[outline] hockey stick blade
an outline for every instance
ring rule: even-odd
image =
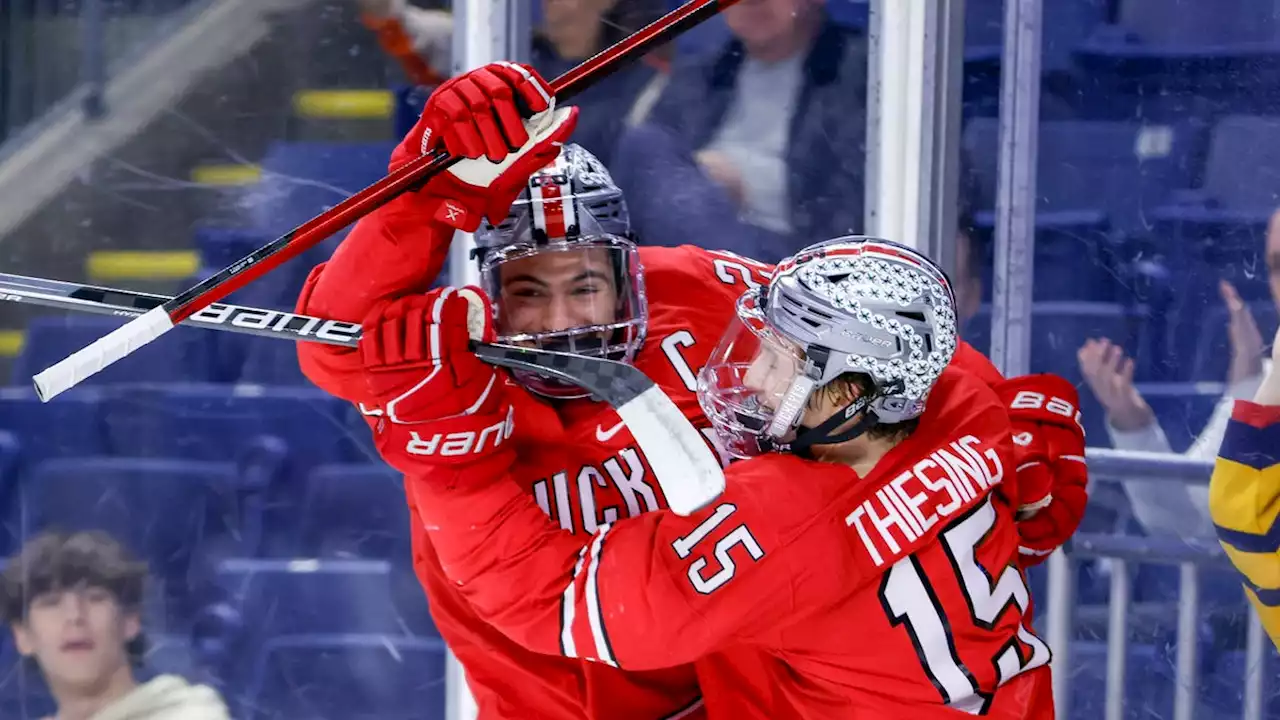
[[[663,491],[670,509],[678,515],[687,516],[706,506],[724,492],[725,480],[722,467],[714,452],[671,399],[651,379],[632,365],[605,359],[505,345],[473,343],[472,347],[482,360],[508,368],[528,370],[578,385],[613,407],[644,452]]]
[[[421,187],[427,180],[461,160],[440,149],[413,160],[360,191],[155,308],[148,311],[32,377],[38,397],[45,402],[166,333],[187,318],[250,283],[408,191]],[[740,0],[689,0],[681,6],[561,75],[549,84],[557,100],[562,104],[626,64],[713,16]]]
[[[615,361],[507,345],[472,342],[472,348],[481,359],[493,365],[538,373],[580,386],[615,409],[646,456],[672,511],[687,516],[708,504],[722,493],[726,484],[720,462],[694,426],[656,384],[635,367]],[[282,311],[216,303],[185,319],[182,325],[288,340],[357,347],[361,333],[361,325]],[[0,300],[119,317],[138,317],[165,303],[166,296],[4,273],[0,273]]]

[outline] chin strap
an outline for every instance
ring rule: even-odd
[[[879,421],[873,412],[867,411],[848,429],[840,433],[830,434],[838,427],[849,421],[853,416],[865,410],[873,398],[858,398],[815,427],[798,426],[797,438],[787,446],[787,450],[802,457],[812,458],[811,448],[815,445],[831,445],[850,441],[859,437],[877,425]]]

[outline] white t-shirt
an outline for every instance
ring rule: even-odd
[[[725,154],[741,172],[744,189],[743,221],[783,234],[791,232],[791,211],[787,188],[786,158],[791,120],[802,88],[805,52],[788,59],[769,64],[746,57],[739,71],[733,97],[720,128],[705,148]]]

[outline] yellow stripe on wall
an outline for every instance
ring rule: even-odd
[[[394,103],[393,94],[387,90],[304,90],[296,92],[293,99],[294,112],[299,116],[314,119],[382,119],[391,117]]]
[[[227,187],[250,185],[259,181],[261,177],[261,166],[245,164],[210,164],[194,167],[191,173],[191,180],[202,185],[223,186]]]
[[[195,273],[199,266],[198,252],[192,250],[180,250],[176,251],[97,251],[90,253],[86,263],[86,274],[94,280],[155,279],[179,279],[187,277]]]
[[[16,357],[21,351],[24,342],[25,332],[21,330],[0,330],[0,357]]]

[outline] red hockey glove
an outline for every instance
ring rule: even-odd
[[[576,125],[577,108],[556,109],[549,85],[529,66],[499,61],[471,71],[444,83],[429,97],[419,120],[391,157],[392,170],[415,157],[442,147],[453,155],[467,158],[429,181],[417,197],[436,220],[468,233],[477,229],[483,216],[497,222],[504,219],[531,175],[554,160]]]
[[[480,289],[470,286],[459,289],[441,288],[426,294],[399,299],[374,310],[364,322],[360,349],[368,392],[378,405],[373,408],[362,406],[361,411],[372,419],[379,451],[388,463],[405,473],[413,472],[412,466],[424,462],[439,464],[467,464],[481,460],[497,451],[512,434],[510,405],[504,393],[504,380],[495,368],[481,361],[469,348],[470,339],[492,339],[490,303]]]
[[[1008,408],[1013,427],[1017,463],[1016,486],[1018,500],[1017,527],[1021,539],[1020,556],[1024,568],[1036,565],[1069,539],[1081,522],[1087,499],[1087,467],[1085,459],[1085,437],[1080,421],[1078,392],[1072,384],[1057,375],[1039,374],[1010,379],[997,386],[996,391]]]

